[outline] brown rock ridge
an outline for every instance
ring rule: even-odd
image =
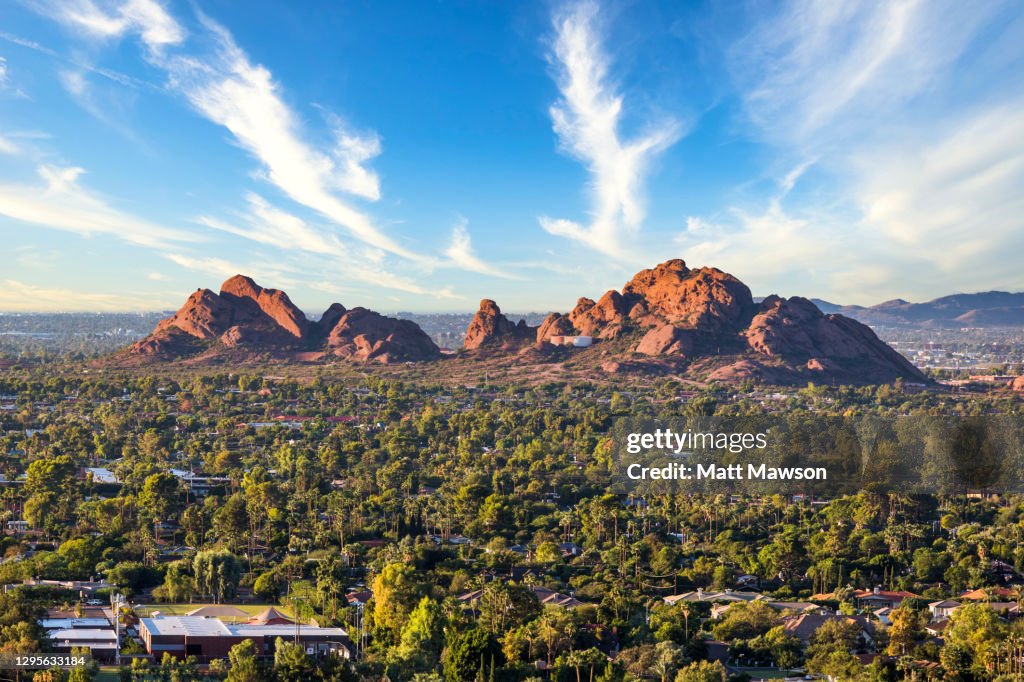
[[[740,381],[750,379],[773,383],[805,383],[809,380],[875,384],[900,379],[927,382],[919,370],[879,339],[867,326],[838,314],[824,314],[809,299],[771,296],[756,304],[749,289],[734,276],[712,267],[690,268],[676,258],[638,273],[619,290],[610,290],[597,299],[581,298],[569,313],[551,313],[538,328],[510,321],[493,300],[484,299],[466,331],[465,349],[483,354],[482,361],[524,364],[566,362],[578,354],[580,364],[616,373],[647,371],[687,375],[703,380]],[[247,353],[269,353],[278,358],[304,360],[333,356],[366,362],[392,363],[438,360],[442,352],[415,323],[386,317],[366,308],[331,305],[316,323],[308,320],[283,291],[262,288],[251,279],[240,275],[228,279],[217,294],[207,288],[195,291],[177,313],[159,323],[153,333],[126,350],[140,361],[165,359],[234,357]],[[592,336],[595,340],[593,347],[554,349],[547,341],[564,336]]]
[[[415,323],[386,317],[364,308],[347,309],[339,303],[332,304],[318,322],[310,322],[284,291],[263,288],[247,276],[237,275],[224,282],[219,294],[205,288],[195,291],[176,314],[160,322],[152,334],[129,347],[128,353],[137,356],[171,359],[226,349],[256,351],[294,352],[326,349],[335,355],[362,361],[389,362],[431,360],[441,357],[439,349]]]
[[[825,315],[809,300],[799,297],[784,299],[777,296],[770,296],[762,301],[757,314],[752,320],[744,334],[751,349],[762,355],[805,363],[806,368],[814,372],[831,373],[854,371],[861,373],[862,381],[887,381],[900,377],[922,381],[924,376],[908,360],[879,339],[869,327],[849,318],[836,314]]]
[[[370,360],[387,364],[395,362],[417,361],[439,359],[441,355],[440,351],[427,334],[412,321],[386,317],[366,308],[358,307],[344,313],[335,323],[328,336],[327,345],[335,355],[363,361]]]
[[[483,299],[480,303],[480,307],[468,326],[464,342],[464,349],[473,350],[483,347],[500,347],[526,340],[532,340],[536,335],[536,328],[527,326],[525,320],[520,320],[518,324],[511,322],[506,316],[502,314],[497,304],[493,300]]]
[[[638,339],[630,345],[631,352],[650,358],[689,362],[717,358],[732,362],[713,368],[711,378],[737,379],[760,378],[770,381],[828,379],[858,383],[890,381],[900,377],[916,381],[926,381],[918,369],[879,339],[869,327],[841,315],[825,315],[808,299],[771,296],[757,305],[748,287],[732,275],[711,267],[691,269],[678,258],[638,272],[620,291],[610,290],[596,301],[582,297],[568,314],[551,313],[536,331],[535,343],[542,344],[555,336],[592,336],[600,342],[619,338]],[[477,348],[495,339],[514,340],[518,338],[494,302],[486,299],[467,331],[466,348]]]

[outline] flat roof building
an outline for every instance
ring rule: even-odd
[[[229,625],[217,618],[200,616],[160,616],[140,619],[139,633],[149,653],[159,657],[165,652],[180,658],[195,656],[201,661],[217,658],[226,658],[231,648],[247,639],[253,640],[259,655],[272,656],[277,637],[293,642],[297,636],[307,653],[317,657],[331,652],[347,658],[349,654],[349,634],[343,628],[328,628],[310,625],[280,624],[265,625],[252,623]]]
[[[68,653],[77,648],[88,648],[94,659],[102,661],[109,661],[115,658],[117,647],[117,638],[114,630],[109,628],[109,623],[107,628],[73,628],[48,631],[47,635],[55,652]]]

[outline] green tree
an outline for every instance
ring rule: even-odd
[[[485,631],[475,626],[465,629],[450,629],[443,655],[443,671],[446,682],[473,682],[479,674],[489,669],[492,663],[500,666],[502,653],[493,638]]]
[[[205,550],[196,554],[193,560],[193,570],[195,585],[199,593],[213,596],[216,603],[234,597],[241,575],[242,568],[237,556],[225,550]]]
[[[402,631],[399,651],[404,658],[421,657],[429,661],[436,661],[440,655],[444,642],[444,630],[445,618],[440,605],[435,601],[425,596],[411,613],[408,621]]]
[[[255,642],[249,638],[231,647],[229,654],[229,669],[226,682],[260,682],[260,677]]]
[[[413,567],[403,563],[392,563],[385,566],[372,583],[371,617],[375,627],[393,642],[397,642],[412,610],[419,601],[423,587],[418,583]]]
[[[316,671],[316,667],[301,645],[286,641],[279,637],[275,641],[274,671],[277,678],[283,682],[306,682],[314,677]]]
[[[154,520],[167,520],[173,513],[177,511],[180,493],[180,486],[177,477],[167,472],[159,472],[146,477],[138,497],[142,509]]]
[[[684,668],[680,669],[675,678],[675,682],[725,682],[727,675],[724,666],[718,661],[695,661]]]

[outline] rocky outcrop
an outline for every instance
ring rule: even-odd
[[[356,360],[386,363],[438,359],[441,354],[436,345],[415,323],[386,317],[364,308],[347,309],[339,303],[332,304],[316,322],[310,322],[284,291],[263,288],[247,276],[237,275],[224,282],[218,295],[208,289],[196,290],[175,315],[159,323],[151,335],[131,346],[128,351],[132,355],[173,359],[228,349],[256,352],[296,353],[329,350],[336,355]]]
[[[265,289],[256,284],[251,278],[241,275],[237,275],[224,282],[221,288],[220,297],[228,302],[235,310],[236,323],[271,327],[274,331],[281,330],[300,340],[305,338],[309,324],[304,313],[292,303],[285,292],[275,289]]]
[[[751,349],[765,356],[784,359],[792,363],[803,363],[808,370],[833,374],[844,371],[859,374],[867,381],[886,381],[898,377],[924,380],[923,375],[910,362],[879,339],[869,327],[849,318],[835,314],[825,315],[809,300],[798,297],[786,299],[774,295],[764,299],[744,335]]]
[[[577,331],[568,317],[559,313],[550,313],[537,329],[536,339],[537,343],[542,343],[555,336],[573,336],[577,335]]]
[[[362,361],[373,361],[386,364],[394,362],[413,362],[440,359],[440,351],[427,334],[412,321],[386,317],[366,308],[358,307],[344,313],[333,327],[327,339],[327,346],[335,355]]]
[[[682,260],[674,259],[637,273],[620,291],[609,290],[597,301],[582,297],[568,314],[552,313],[537,330],[536,343],[545,343],[558,336],[581,335],[598,339],[597,345],[624,337],[633,340],[628,350],[659,362],[689,363],[702,359],[721,358],[716,367],[708,368],[711,380],[757,378],[767,381],[804,381],[812,377],[853,382],[883,382],[899,378],[926,381],[912,364],[880,340],[868,327],[838,314],[824,315],[811,301],[797,297],[785,299],[773,295],[756,305],[748,287],[735,277],[711,266],[690,270]],[[466,333],[467,349],[515,337],[516,330],[492,301],[485,300]],[[628,364],[618,358],[602,362],[615,364],[619,373]]]
[[[311,324],[309,332],[313,345],[322,345],[326,340],[343,315],[347,312],[346,308],[340,303],[332,303],[316,322]]]
[[[649,356],[672,355],[687,356],[693,353],[695,345],[695,339],[692,331],[679,328],[669,324],[665,324],[658,327],[651,328],[643,337],[636,347],[634,351]]]
[[[611,290],[606,293],[596,302],[586,298],[579,299],[575,308],[570,312],[568,316],[573,325],[581,335],[605,338],[612,338],[619,334],[628,320],[628,315],[630,308],[625,298],[617,291]]]
[[[747,286],[731,275],[711,267],[691,269],[678,258],[637,273],[619,290],[606,291],[597,301],[582,297],[569,313],[551,313],[538,328],[510,321],[493,300],[484,299],[467,329],[464,346],[487,362],[573,364],[616,372],[690,373],[706,381],[762,381],[768,383],[805,383],[809,380],[851,383],[878,383],[901,379],[928,381],[913,365],[879,339],[868,327],[840,314],[825,314],[809,299],[770,296],[756,305]],[[249,277],[238,275],[227,280],[217,294],[207,288],[195,291],[174,315],[160,322],[151,335],[127,350],[139,358],[209,358],[230,351],[232,358],[251,352],[305,361],[334,355],[356,361],[387,363],[437,360],[443,356],[438,348],[414,322],[386,317],[366,308],[331,305],[315,323],[308,320],[283,291],[262,288]],[[569,344],[554,337],[582,337]],[[1024,380],[1017,381],[1013,388],[1024,391]],[[572,355],[583,353],[580,364]]]
[[[1012,382],[1011,387],[1012,389],[1019,392],[1024,392],[1024,375],[1016,377]]]
[[[156,328],[155,335],[175,329],[198,339],[209,339],[219,337],[233,324],[233,312],[229,303],[220,298],[217,294],[208,289],[199,289],[190,296],[182,307],[174,316],[160,322]]]
[[[674,259],[638,273],[623,287],[623,296],[628,300],[640,304],[650,316],[680,326],[710,333],[738,331],[750,320],[755,307],[749,288],[733,276],[715,268],[688,269],[682,260]],[[643,318],[639,312],[633,312],[636,317]]]
[[[472,319],[465,335],[464,348],[468,350],[474,350],[483,347],[498,347],[534,338],[536,334],[536,328],[527,326],[524,320],[520,320],[518,324],[511,322],[506,316],[502,314],[497,304],[493,300],[483,299],[480,303],[479,309]]]

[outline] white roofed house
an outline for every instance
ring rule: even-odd
[[[226,658],[231,647],[247,639],[253,640],[259,655],[269,656],[273,654],[276,640],[280,638],[289,641],[299,640],[309,655],[316,656],[333,654],[348,658],[350,654],[348,633],[343,628],[325,627],[295,623],[271,623],[251,622],[229,625],[217,618],[202,616],[162,616],[140,619],[139,634],[149,653],[159,658],[166,652],[178,658],[195,656],[202,662],[218,658]]]
[[[928,608],[931,614],[931,619],[934,621],[947,620],[956,609],[961,608],[961,603],[954,600],[940,600],[929,604]]]

